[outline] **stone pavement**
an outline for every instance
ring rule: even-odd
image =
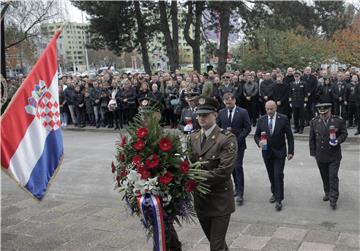
[[[64,130],[65,158],[62,166],[43,202],[39,203],[33,200],[2,172],[1,183],[1,250],[80,250],[151,250],[151,241],[146,241],[145,232],[137,217],[132,217],[120,195],[113,190],[110,165],[114,152],[113,146],[118,134],[92,131],[76,131]],[[359,144],[355,140],[343,144],[343,159],[340,171],[340,195],[338,210],[332,211],[327,203],[322,201],[322,190],[320,176],[314,161],[309,155],[307,141],[297,137],[295,145],[295,159],[285,164],[285,198],[283,210],[276,213],[273,204],[268,204],[269,192],[269,184],[259,151],[254,145],[253,139],[249,137],[244,163],[245,173],[245,202],[243,206],[237,206],[236,211],[232,216],[227,236],[227,242],[231,250],[310,250],[360,250],[359,240],[360,236],[359,221],[360,204],[359,177]],[[179,237],[183,244],[183,250],[209,250],[209,244],[198,223],[185,224],[181,227],[177,227]]]

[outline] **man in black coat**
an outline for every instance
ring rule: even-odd
[[[311,67],[307,67],[304,69],[304,73],[301,79],[304,82],[308,100],[306,108],[305,118],[306,116],[307,126],[309,122],[315,115],[315,111],[316,95],[316,91],[318,86],[318,82],[317,78],[313,75],[311,73]]]
[[[292,109],[293,116],[294,120],[295,133],[297,133],[302,134],[304,129],[305,111],[305,109],[307,101],[307,95],[305,89],[304,83],[300,80],[300,72],[296,71],[294,75],[294,82],[291,82],[290,85],[289,102]]]
[[[226,129],[236,135],[238,146],[237,159],[233,173],[232,173],[235,185],[235,191],[236,201],[239,205],[243,205],[244,183],[243,160],[246,147],[246,138],[251,130],[251,124],[249,116],[247,110],[236,106],[236,99],[234,93],[225,93],[223,97],[223,101],[226,107],[219,111],[218,124],[222,129]]]
[[[344,142],[348,135],[345,122],[341,117],[331,114],[331,103],[323,103],[316,106],[318,109],[320,115],[314,118],[310,123],[310,132],[309,139],[310,155],[315,157],[322,178],[325,195],[323,198],[324,202],[330,200],[330,206],[335,210],[339,194],[338,183],[339,185],[338,172],[342,156],[340,144]],[[333,125],[335,132],[335,137],[331,140],[330,129]]]
[[[294,153],[294,140],[289,121],[286,115],[276,112],[277,108],[275,101],[268,101],[265,106],[267,115],[262,116],[258,121],[254,137],[255,142],[262,150],[262,155],[268,174],[271,185],[271,189],[272,195],[269,201],[271,203],[276,202],[275,209],[279,212],[282,208],[282,201],[284,198],[284,172],[285,158],[292,160]],[[267,140],[264,139],[261,134],[265,132],[266,134]],[[285,136],[288,147],[288,152],[286,147]]]

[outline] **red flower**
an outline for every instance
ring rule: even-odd
[[[143,141],[139,140],[139,141],[133,144],[133,146],[136,150],[140,151],[145,145],[145,143]]]
[[[160,140],[158,144],[159,148],[163,151],[165,152],[170,150],[172,147],[172,141],[168,138],[167,137],[160,139]]]
[[[120,147],[124,147],[124,146],[126,143],[126,137],[124,134],[121,139]]]
[[[117,185],[120,186],[120,178],[121,178],[118,174],[116,177]]]
[[[148,134],[148,129],[143,127],[142,128],[138,128],[136,132],[137,137],[140,139],[141,139],[145,138]]]
[[[141,164],[142,158],[138,153],[137,155],[136,155],[132,158],[132,162],[135,166],[139,166]]]
[[[155,154],[153,154],[149,156],[145,161],[146,166],[150,169],[154,169],[155,168],[159,165],[159,157]]]
[[[122,162],[124,162],[125,158],[124,154],[121,152],[119,155],[119,160]]]
[[[189,169],[189,165],[188,161],[184,160],[186,161],[183,161],[180,165],[179,169],[181,170],[179,171],[185,174],[188,173]]]
[[[150,173],[145,167],[144,165],[140,165],[138,166],[137,167],[137,171],[141,176],[142,179],[147,179],[149,178],[151,174]]]
[[[187,192],[191,192],[197,187],[198,183],[194,180],[191,179],[189,180],[185,183],[185,191]]]
[[[125,177],[128,173],[126,169],[127,168],[123,168],[120,173],[119,176],[121,177]]]
[[[170,172],[166,172],[165,174],[159,177],[159,182],[166,185],[172,181],[173,179],[173,174]]]
[[[114,162],[113,161],[111,165],[112,171],[112,173],[114,173],[116,169]]]

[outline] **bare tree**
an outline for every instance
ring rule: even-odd
[[[63,15],[61,9],[59,6],[60,2],[55,0],[29,0],[25,1],[17,1],[11,2],[10,6],[5,16],[5,30],[6,41],[5,49],[8,49],[21,43],[26,40],[28,40],[37,36],[40,34],[40,25],[45,22],[52,21],[57,21],[61,20]]]

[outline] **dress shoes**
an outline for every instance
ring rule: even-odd
[[[360,134],[360,131],[356,131],[354,134],[355,136]]]
[[[303,134],[303,130],[299,130],[299,134]]]
[[[269,200],[270,203],[274,203],[276,200],[274,195],[272,195]]]
[[[236,202],[239,206],[243,205],[243,197],[241,196],[237,196],[236,198]]]
[[[276,202],[275,207],[275,208],[277,211],[281,211],[282,209],[282,203],[280,202]]]
[[[330,201],[330,205],[333,210],[336,210],[337,206],[336,202],[332,201]]]
[[[329,197],[327,194],[325,196],[324,194],[323,201],[329,201]]]

